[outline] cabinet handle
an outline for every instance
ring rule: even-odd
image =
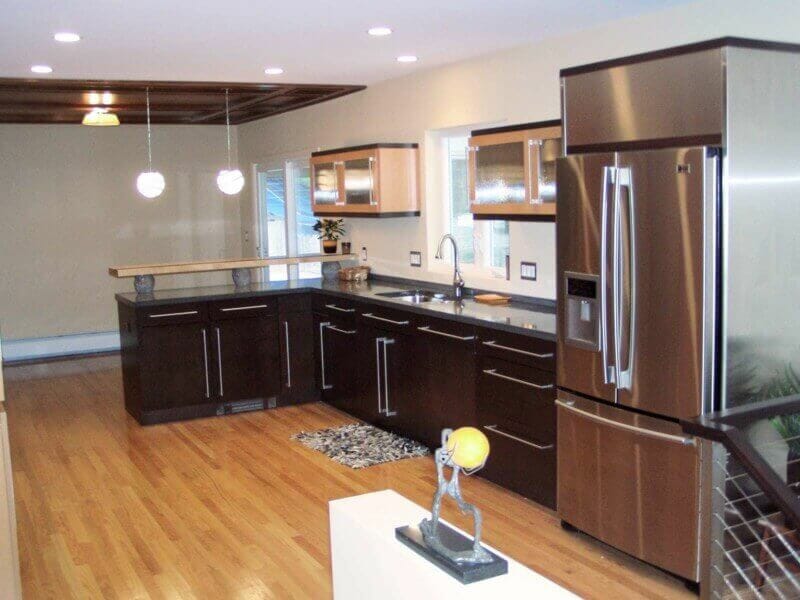
[[[376,336],[375,341],[376,370],[376,380],[377,400],[378,414],[382,414],[383,412],[381,393],[381,373],[380,350],[380,345],[382,338],[377,338]]]
[[[285,347],[286,345],[286,366],[287,384],[287,388],[291,388],[291,353],[290,349],[289,326],[288,321],[284,321]]]
[[[370,188],[369,197],[371,206],[375,206],[378,204],[378,200],[375,197],[375,192],[374,169],[374,163],[375,159],[373,157],[369,157],[368,161],[369,167]]]
[[[326,328],[336,332],[348,335],[352,335],[358,332],[355,330],[345,330],[341,329],[327,323]]]
[[[355,309],[346,309],[339,307],[334,304],[325,304],[325,307],[334,310],[341,312],[347,313],[351,313],[355,312]]]
[[[325,366],[324,343],[324,330],[331,325],[329,322],[322,322],[319,324],[320,340],[320,347],[321,369],[321,382],[323,390],[328,390],[333,388],[333,386],[326,383]]]
[[[222,355],[221,346],[221,339],[220,328],[216,327],[217,350],[218,358],[219,387],[220,398],[224,396],[223,383]]]
[[[255,305],[234,307],[222,308],[220,312],[229,312],[238,311],[253,310],[258,309],[267,308],[267,304],[258,304],[260,305]]]
[[[393,320],[378,316],[371,313],[363,313],[362,316],[368,318],[400,326],[404,326],[409,324],[409,320],[399,321]]]
[[[150,314],[149,317],[152,318],[162,318],[180,316],[193,315],[198,314],[198,310],[192,310],[190,311],[174,312],[170,313]]]
[[[552,353],[547,353],[541,354],[523,350],[498,344],[494,341],[487,341],[482,343],[487,346],[504,350],[514,352],[525,355],[540,359],[552,358],[555,355]]]
[[[388,351],[387,347],[392,344],[394,344],[394,339],[382,338],[383,350],[383,373],[384,393],[385,409],[384,414],[388,417],[395,416],[398,412],[390,410],[389,393],[388,370],[387,359]]]
[[[670,434],[643,428],[625,423],[620,422],[591,413],[582,410],[574,406],[574,402],[570,401],[565,401],[558,399],[556,405],[590,420],[645,436],[681,444],[682,445],[696,445],[694,438]]]
[[[497,425],[485,425],[484,428],[494,433],[516,441],[542,451],[551,449],[555,446],[552,444],[544,445],[540,445],[500,430]]]
[[[541,176],[541,140],[528,140],[528,155],[529,167],[527,175],[529,179],[529,204],[536,204],[541,202],[540,180]]]
[[[474,340],[476,336],[458,336],[456,335],[438,331],[430,328],[430,326],[421,326],[417,328],[418,330],[433,334],[458,340],[463,341],[467,341]]]
[[[202,331],[203,340],[204,360],[204,364],[205,386],[206,390],[205,395],[206,399],[210,398],[210,388],[208,366],[208,359],[207,336],[207,332],[205,328]]]
[[[483,373],[499,378],[537,389],[550,389],[555,386],[552,384],[544,384],[546,385],[537,384],[520,379],[508,376],[497,372],[496,369],[484,369]]]

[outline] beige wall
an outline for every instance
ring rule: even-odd
[[[216,171],[226,162],[224,128],[212,126],[157,126],[153,132],[154,166],[163,172],[168,186],[160,198],[148,202],[135,191],[135,178],[146,166],[145,129],[139,125],[103,129],[69,125],[0,125],[0,328],[5,340],[113,330],[117,329],[114,292],[132,290],[132,279],[114,280],[106,274],[109,265],[239,256],[241,252],[239,199],[222,196],[215,184]],[[201,282],[226,282],[226,275],[216,274],[204,277],[158,278],[158,288],[181,287]]]
[[[434,191],[431,131],[466,125],[509,124],[559,117],[559,68],[726,35],[734,35],[800,42],[800,3],[795,0],[769,0],[755,3],[744,0],[714,0],[680,7],[551,40],[426,71],[374,85],[363,92],[334,101],[239,127],[239,148],[242,164],[264,162],[277,156],[378,141],[420,142],[426,167],[422,174],[425,190],[424,205],[444,202]],[[348,220],[354,247],[368,246],[370,264],[376,272],[445,282],[451,278],[446,273],[408,267],[408,251],[422,250],[425,264],[435,252],[430,240],[442,233],[442,225],[432,220],[430,211],[423,208],[423,217],[386,220]],[[512,282],[467,278],[467,284],[549,298],[555,298],[555,237],[553,224],[511,223]],[[537,283],[518,280],[519,260],[536,261],[540,267]],[[243,195],[243,228],[252,229],[250,195]]]

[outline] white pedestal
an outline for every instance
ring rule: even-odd
[[[371,493],[329,502],[333,582],[335,600],[399,600],[428,599],[445,600],[536,598],[558,599],[577,598],[574,594],[492,548],[490,549],[508,560],[508,574],[479,582],[464,585],[395,539],[395,527],[416,524],[431,513],[391,490]]]

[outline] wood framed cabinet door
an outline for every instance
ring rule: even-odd
[[[351,414],[357,414],[358,410],[356,397],[358,380],[357,329],[353,319],[333,318],[327,315],[315,316],[319,348],[319,361],[318,366],[323,399],[337,408]]]
[[[281,389],[281,371],[278,322],[274,316],[233,319],[213,322],[210,328],[212,351],[216,373],[214,393],[225,403],[261,399],[267,400],[278,395]]]
[[[318,397],[314,363],[315,351],[315,343],[314,318],[311,311],[281,313],[279,320],[279,329],[278,333],[281,351],[281,393],[278,401],[278,405],[288,405],[311,401]]]
[[[141,363],[142,411],[182,408],[217,401],[216,384],[213,368],[212,345],[208,328],[203,322],[194,322],[142,327],[139,354]]]

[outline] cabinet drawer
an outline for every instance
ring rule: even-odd
[[[490,358],[486,358],[480,361],[478,393],[478,409],[482,425],[495,425],[509,432],[534,439],[544,443],[552,443],[555,439],[556,424],[555,397],[555,385],[553,373]]]
[[[330,314],[331,316],[338,315],[347,315],[356,316],[356,304],[350,300],[331,296],[315,295],[313,298],[313,309],[316,311]]]
[[[475,327],[467,324],[450,321],[418,316],[415,323],[415,329],[417,334],[431,339],[437,339],[441,341],[449,341],[466,345],[473,346],[477,336]]]
[[[505,332],[486,329],[480,329],[480,336],[479,351],[482,356],[489,356],[530,366],[549,371],[555,371],[555,355],[556,347],[555,342]]]
[[[310,312],[312,308],[312,303],[311,296],[308,292],[303,294],[292,294],[278,297],[277,299],[279,315],[302,312]]]
[[[144,326],[172,325],[177,324],[198,322],[206,319],[207,309],[205,303],[187,303],[183,304],[167,305],[143,308],[137,312],[137,321]]]
[[[260,298],[246,298],[213,302],[210,305],[209,310],[211,319],[216,320],[236,319],[263,316],[275,314],[277,309],[277,299],[274,297],[262,297]]]
[[[365,325],[378,328],[384,330],[401,332],[412,331],[413,327],[412,315],[408,312],[396,310],[375,305],[368,305],[359,309],[359,319]]]
[[[483,477],[552,509],[555,509],[556,489],[556,450],[553,443],[546,443],[508,432],[500,427],[484,426],[480,428],[487,436],[490,443],[490,453],[486,465],[479,473]]]

